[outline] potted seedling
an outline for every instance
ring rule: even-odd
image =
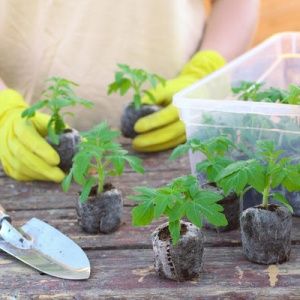
[[[282,193],[273,190],[281,186],[285,188],[289,191],[300,191],[300,185],[299,179],[300,173],[300,169],[299,165],[291,164],[291,159],[288,157],[284,157],[284,151],[276,149],[273,141],[265,140],[257,142],[257,153],[254,159],[235,162],[229,165],[223,170],[219,174],[217,178],[218,183],[223,189],[226,194],[237,187],[242,191],[246,186],[254,188],[258,192],[262,194],[262,203],[254,207],[246,209],[242,214],[240,220],[243,250],[246,257],[251,261],[263,264],[273,264],[285,262],[289,259],[291,248],[292,208],[287,200]],[[275,200],[284,205],[270,204],[270,200]]]
[[[73,89],[77,84],[69,80],[58,77],[53,77],[47,80],[51,83],[43,94],[43,99],[39,101],[30,107],[23,111],[22,116],[23,117],[28,119],[34,116],[37,111],[43,108],[47,108],[51,113],[47,126],[48,135],[46,138],[49,144],[56,150],[60,157],[60,168],[65,171],[69,171],[72,165],[72,159],[76,152],[77,146],[80,140],[80,136],[77,130],[67,127],[64,119],[66,115],[73,115],[69,112],[61,112],[65,108],[77,105],[83,105],[84,107],[91,108],[93,103],[77,96]]]
[[[188,280],[198,276],[201,271],[203,263],[202,259],[203,255],[203,234],[200,230],[202,226],[202,220],[205,219],[216,226],[225,226],[227,222],[226,218],[222,212],[224,208],[216,202],[223,198],[220,194],[200,187],[196,177],[190,175],[182,177],[176,178],[167,185],[159,188],[137,187],[135,190],[137,194],[129,198],[140,203],[132,211],[132,221],[134,226],[144,226],[150,224],[154,219],[158,219],[162,216],[168,218],[168,222],[156,228],[152,235],[152,240],[155,262],[155,268],[160,276],[174,280],[181,281]],[[189,222],[183,221],[185,217]]]
[[[211,229],[215,229],[218,231],[227,231],[235,229],[239,227],[240,203],[238,195],[233,191],[229,194],[225,196],[221,189],[216,181],[216,178],[220,171],[224,169],[228,165],[234,161],[225,155],[235,148],[230,139],[225,136],[218,136],[202,141],[195,139],[188,140],[185,144],[177,146],[173,151],[170,157],[171,160],[174,160],[190,151],[197,153],[202,156],[202,160],[196,164],[197,177],[200,184],[204,187],[214,190],[223,195],[223,198],[218,203],[224,207],[224,213],[229,223],[224,227],[217,227],[213,226],[207,222],[205,222],[205,227]]]
[[[165,85],[165,80],[157,74],[152,74],[142,69],[138,69],[132,68],[127,65],[123,64],[118,64],[119,70],[115,74],[115,81],[109,84],[108,89],[108,94],[119,92],[122,97],[129,91],[133,91],[133,96],[132,100],[126,107],[122,115],[121,120],[121,130],[124,137],[134,138],[137,134],[134,129],[134,125],[138,119],[142,117],[153,113],[159,110],[161,108],[155,104],[155,99],[151,92],[144,89],[144,85],[148,83],[151,88],[155,88],[158,83]],[[142,104],[142,96],[147,96],[149,104]]]
[[[82,132],[82,140],[79,145],[78,151],[73,159],[73,165],[69,173],[63,181],[62,186],[65,193],[69,189],[72,179],[83,188],[77,201],[77,213],[79,218],[79,222],[83,230],[89,233],[109,233],[117,230],[121,223],[123,204],[121,193],[108,181],[108,177],[122,175],[126,162],[136,172],[143,173],[144,171],[139,158],[129,155],[116,140],[120,134],[118,131],[114,131],[109,128],[106,122],[102,122],[97,126],[86,132]]]

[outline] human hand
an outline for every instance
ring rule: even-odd
[[[182,143],[186,140],[184,123],[179,120],[178,109],[171,104],[173,95],[181,90],[216,70],[224,65],[225,61],[221,55],[213,51],[198,51],[192,58],[183,68],[179,75],[175,78],[167,81],[164,85],[158,85],[157,88],[150,91],[156,100],[156,103],[165,107],[159,111],[139,119],[135,124],[134,129],[138,134],[132,141],[132,145],[135,150],[142,152],[156,152],[172,148]],[[144,97],[142,101],[143,103],[147,104],[151,103],[151,99]]]
[[[27,106],[20,94],[13,90],[7,89],[0,92],[0,159],[5,173],[15,179],[24,181],[33,180],[39,180],[59,182],[63,180],[64,174],[57,166],[60,161],[58,154],[55,151],[46,141],[44,137],[47,133],[47,125],[49,118],[47,115],[38,113],[31,120],[26,120],[21,117],[21,113]]]

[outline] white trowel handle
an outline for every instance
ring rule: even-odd
[[[6,221],[11,222],[11,220],[10,216],[6,214],[4,209],[1,205],[0,203],[0,228],[1,230],[1,225],[3,220],[8,220]]]

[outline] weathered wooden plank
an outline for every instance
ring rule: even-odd
[[[131,223],[130,207],[124,207],[123,221],[121,226],[117,232],[110,234],[105,234],[93,235],[84,233],[78,225],[75,208],[71,209],[38,210],[18,211],[11,211],[10,214],[12,217],[16,226],[20,226],[26,221],[33,217],[39,218],[49,223],[70,237],[85,249],[111,249],[146,248],[151,248],[150,234],[155,228],[165,220],[160,220],[149,226],[136,228],[132,226]],[[211,247],[230,246],[237,246],[241,244],[239,230],[229,231],[230,232],[217,233],[216,231],[203,229],[206,238],[205,240],[205,244]],[[294,244],[300,244],[300,218],[293,218],[292,239]]]
[[[8,178],[0,178],[0,187],[1,203],[8,211],[13,210],[37,209],[72,208],[73,204],[76,193],[80,188],[74,185],[69,193],[63,193],[59,184],[43,182],[18,182]],[[153,172],[149,171],[145,174],[129,173],[121,177],[114,177],[111,181],[122,193],[125,198],[125,203],[129,205],[134,205],[131,201],[126,201],[126,196],[133,194],[133,188],[140,185],[144,185],[153,187],[157,187],[165,184],[176,177],[188,174],[188,171],[178,170],[173,170],[172,172],[168,171]]]
[[[203,274],[198,278],[191,281],[180,283],[159,278],[153,270],[153,255],[152,250],[91,251],[87,252],[91,262],[92,269],[91,278],[86,281],[69,281],[53,278],[40,274],[34,270],[27,267],[5,254],[0,254],[1,263],[0,274],[0,283],[1,295],[25,297],[34,297],[41,300],[45,297],[55,296],[59,299],[64,299],[70,296],[76,297],[76,299],[98,299],[102,297],[120,297],[124,299],[164,299],[169,296],[173,299],[224,299],[225,295],[229,299],[253,299],[258,296],[262,299],[269,299],[273,297],[279,297],[276,299],[290,299],[300,297],[300,246],[294,246],[290,261],[278,266],[269,266],[253,264],[245,260],[240,248],[222,247],[205,249]]]

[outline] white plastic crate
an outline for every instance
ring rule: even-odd
[[[300,33],[288,32],[275,35],[228,64],[224,67],[175,95],[172,103],[179,108],[181,120],[186,124],[187,139],[194,138],[205,139],[222,134],[229,136],[233,142],[243,144],[246,151],[252,151],[257,140],[262,139],[274,140],[278,146],[286,151],[287,155],[291,156],[295,162],[300,162],[300,106],[277,103],[256,102],[239,100],[237,95],[233,94],[231,88],[238,85],[243,81],[264,82],[264,88],[272,86],[286,89],[291,82],[300,86]],[[203,158],[199,155],[190,153],[190,160],[193,173],[195,172],[195,164]]]

